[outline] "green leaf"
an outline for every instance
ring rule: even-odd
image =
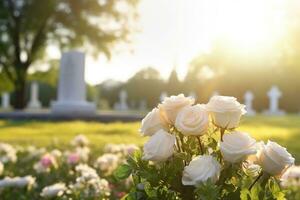
[[[149,182],[145,182],[143,183],[144,185],[144,189],[149,198],[153,198],[157,197],[157,194],[156,189],[153,188]]]
[[[218,187],[213,183],[210,180],[205,183],[201,183],[200,186],[199,184],[196,190],[197,199],[206,200],[217,200],[219,196],[220,191]]]
[[[248,200],[249,190],[245,188],[240,191],[240,196],[241,200]]]
[[[114,173],[114,175],[117,179],[121,180],[125,179],[129,177],[132,171],[131,167],[130,166],[126,164],[123,164],[119,166]]]

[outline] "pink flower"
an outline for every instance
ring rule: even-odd
[[[124,192],[118,192],[117,195],[118,198],[121,198],[125,195],[127,194]]]
[[[66,161],[70,164],[77,164],[80,160],[80,155],[79,155],[76,153],[72,153],[68,155],[68,160]]]
[[[55,165],[55,159],[52,155],[48,154],[46,154],[41,158],[40,162],[41,164],[44,168],[48,168],[54,165]]]

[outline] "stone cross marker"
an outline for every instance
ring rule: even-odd
[[[2,92],[2,104],[1,105],[2,109],[9,109],[10,107],[10,96],[8,92],[4,92],[3,94]]]
[[[86,86],[84,77],[85,71],[85,54],[77,51],[71,51],[66,53],[63,53],[60,64],[60,74],[58,88],[58,100],[52,103],[52,113],[60,115],[93,115],[96,111],[96,107],[93,103],[86,101]]]
[[[30,98],[29,102],[27,106],[28,109],[39,109],[41,108],[41,104],[38,98],[39,98],[39,86],[37,82],[32,82],[30,88]]]
[[[254,109],[253,111],[252,102],[254,98],[254,96],[252,92],[251,91],[247,91],[244,96],[245,103],[247,112],[247,115],[255,115],[256,113]]]
[[[269,98],[269,108],[266,112],[265,110],[265,114],[272,115],[281,115],[285,114],[285,112],[279,109],[279,99],[282,95],[281,91],[279,90],[277,86],[272,86],[272,87],[268,92],[267,94]]]

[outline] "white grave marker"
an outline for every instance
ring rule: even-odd
[[[252,92],[251,91],[247,91],[244,96],[245,103],[247,112],[247,115],[252,116],[256,114],[255,110],[253,110],[252,102],[254,98],[254,96]]]
[[[2,106],[1,104],[2,109],[9,109],[10,107],[10,96],[8,92],[4,92],[3,94],[2,92]]]
[[[163,102],[164,100],[168,95],[166,92],[162,92],[160,96],[160,102]]]
[[[30,88],[30,98],[29,102],[27,106],[28,109],[39,109],[41,108],[41,104],[38,98],[39,96],[39,86],[37,82],[32,82]]]
[[[281,91],[279,90],[277,86],[272,86],[272,87],[268,92],[267,94],[269,98],[269,109],[267,111],[263,112],[268,115],[281,115],[285,114],[285,112],[279,109],[279,99],[282,95]]]
[[[96,110],[95,104],[90,102],[86,101],[86,86],[84,77],[85,71],[85,54],[77,51],[70,51],[62,55],[60,66],[60,73],[58,89],[58,100],[52,103],[52,113],[62,115],[91,115],[95,114]]]

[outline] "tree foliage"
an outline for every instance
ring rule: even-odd
[[[15,87],[16,95],[17,100],[15,104],[16,109],[25,107],[25,86],[27,78],[27,70],[35,61],[43,57],[47,45],[57,45],[63,50],[76,47],[80,47],[91,51],[95,54],[100,51],[105,53],[109,58],[113,45],[117,42],[128,40],[128,36],[131,31],[131,25],[135,17],[135,7],[138,0],[111,0],[107,1],[85,0],[2,0],[0,3],[0,66]]]

